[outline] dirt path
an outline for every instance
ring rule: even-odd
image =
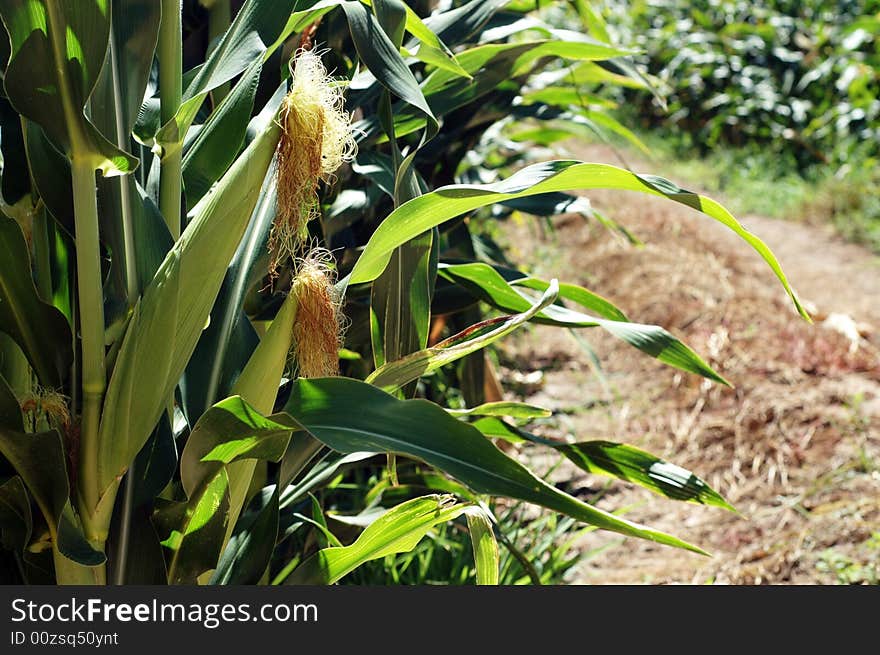
[[[829,228],[752,216],[739,218],[774,250],[794,287],[816,314],[814,326],[799,319],[770,271],[757,254],[724,227],[678,204],[634,193],[591,192],[593,206],[622,223],[647,244],[642,249],[630,246],[605,229],[572,216],[554,219],[555,230],[527,250],[515,251],[536,238],[533,224],[509,222],[504,234],[519,261],[531,262],[533,272],[582,284],[612,300],[635,321],[662,325],[684,340],[736,386],[730,390],[672,370],[597,331],[582,331],[602,363],[605,384],[594,374],[584,350],[563,330],[539,327],[506,342],[499,354],[505,379],[523,379],[531,371],[542,371],[538,384],[524,382],[514,396],[555,409],[555,417],[530,429],[556,437],[621,441],[645,448],[695,472],[730,500],[744,516],[709,507],[676,503],[622,483],[606,481],[565,467],[553,473],[561,485],[608,510],[626,509],[626,517],[672,533],[714,553],[710,559],[605,532],[588,533],[579,544],[587,555],[572,583],[663,583],[802,584],[875,581],[880,573],[880,317],[880,260],[858,246],[842,242]],[[572,154],[583,160],[617,163],[610,150],[589,145]],[[694,181],[674,180],[697,191]],[[634,170],[652,171],[649,166],[635,163]]]

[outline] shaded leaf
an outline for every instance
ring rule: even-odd
[[[93,549],[83,535],[80,523],[70,503],[66,458],[60,434],[55,430],[32,434],[23,433],[0,426],[0,452],[11,464],[21,478],[40,509],[47,523],[52,537],[61,553],[71,559],[87,566],[97,566],[105,561],[104,554]]]
[[[210,580],[210,584],[224,585],[231,584],[257,584],[265,572],[274,550],[279,528],[279,509],[277,487],[264,505],[257,511],[247,513],[243,516],[223,553],[215,571]]]
[[[32,279],[27,245],[17,222],[0,214],[0,330],[9,335],[18,345],[27,358],[43,385],[52,388],[60,388],[69,375],[69,368],[72,361],[72,338],[67,320],[59,310],[41,300]]]
[[[88,159],[93,167],[102,171],[105,176],[129,172],[137,166],[137,160],[106,139],[84,115],[83,109],[96,83],[105,58],[110,28],[110,0],[91,0],[85,3],[72,0],[4,0],[0,5],[0,14],[10,38],[11,53],[4,80],[4,86],[10,101],[19,113],[40,124],[54,142],[70,153]]]

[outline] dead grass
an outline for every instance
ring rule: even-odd
[[[579,283],[610,298],[635,321],[662,325],[684,340],[736,386],[731,390],[669,368],[596,330],[584,333],[602,360],[607,387],[592,372],[584,352],[565,331],[540,326],[501,345],[504,380],[542,369],[542,382],[522,387],[518,396],[556,410],[556,421],[533,429],[580,440],[606,438],[643,447],[694,471],[732,502],[744,516],[717,509],[671,502],[625,484],[591,478],[572,468],[561,468],[556,477],[591,498],[604,488],[597,506],[612,510],[632,505],[627,517],[674,534],[715,553],[711,560],[631,538],[586,561],[574,583],[652,583],[809,584],[837,582],[836,572],[820,566],[830,552],[856,564],[876,564],[878,549],[864,547],[880,526],[880,359],[872,326],[878,324],[874,277],[840,275],[854,267],[873,271],[877,260],[864,250],[842,249],[820,228],[749,217],[749,228],[768,240],[800,295],[814,306],[818,319],[843,311],[863,334],[856,341],[819,320],[813,326],[798,318],[773,275],[757,255],[710,220],[668,201],[618,192],[592,192],[591,203],[632,230],[647,244],[641,249],[624,244],[605,229],[571,216],[554,219],[556,231],[519,260],[536,262],[535,272]],[[535,231],[528,223],[509,222],[506,235],[511,244],[528,244]],[[601,531],[586,536],[581,547],[590,551],[618,537]],[[614,161],[602,148],[576,153],[587,161]],[[809,245],[793,251],[785,245],[793,242]]]

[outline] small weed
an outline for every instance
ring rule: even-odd
[[[835,573],[838,584],[853,585],[875,585],[880,584],[880,532],[876,532],[857,549],[865,558],[855,559],[833,548],[829,548],[822,552],[816,566],[819,571]]]

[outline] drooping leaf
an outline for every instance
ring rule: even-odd
[[[730,384],[692,350],[666,330],[658,326],[630,323],[618,318],[621,314],[609,303],[602,298],[574,285],[566,285],[565,290],[566,297],[616,317],[612,320],[592,316],[557,305],[549,305],[534,317],[534,321],[564,327],[600,327],[629,344],[664,363],[689,372],[697,374],[725,385]],[[497,270],[483,263],[466,264],[440,267],[440,274],[462,285],[481,299],[505,311],[525,311],[533,301],[516,287],[543,289],[548,283],[532,277],[517,278],[515,272],[508,275],[513,279],[512,283],[505,280]]]
[[[774,255],[762,240],[747,230],[723,207],[713,200],[685,190],[662,178],[635,174],[615,166],[568,161],[553,161],[526,167],[500,183],[484,185],[450,185],[413,199],[398,208],[383,221],[373,234],[353,270],[349,282],[353,284],[370,281],[376,278],[386,267],[393,249],[423,231],[469,211],[501,201],[540,193],[597,188],[604,188],[637,191],[670,199],[693,208],[722,223],[748,243],[768,264],[784,287],[799,313],[809,319]]]
[[[476,291],[480,298],[486,300],[487,295],[508,299],[516,305],[523,306],[510,292],[510,286],[516,293],[516,287],[528,288],[544,292],[551,285],[548,281],[514,270],[477,262],[459,264],[440,264],[438,274],[456,283]],[[580,286],[568,283],[559,283],[559,297],[574,302],[604,318],[624,322],[628,320],[624,313],[611,302],[605,298]],[[568,311],[560,305],[554,305],[536,317],[536,323],[546,319],[551,324],[566,324],[574,326],[579,322],[584,322],[585,315]]]
[[[163,545],[173,551],[168,566],[169,583],[192,583],[201,575],[216,566],[226,540],[230,504],[230,489],[227,466],[237,462],[254,459],[277,461],[283,457],[291,437],[292,427],[264,417],[238,396],[221,401],[204,414],[193,429],[181,457],[181,482],[189,500],[161,508],[154,516]]]
[[[458,63],[454,54],[411,8],[406,4],[401,2],[405,11],[405,29],[417,40],[407,44],[403,51],[416,57],[423,62],[447,70],[459,76],[466,77],[471,77]],[[361,0],[368,6],[372,5],[372,0]]]
[[[366,383],[346,378],[320,378],[311,380],[301,379],[294,381],[285,411],[320,441],[341,452],[369,451],[376,452],[393,452],[420,459],[446,472],[480,493],[515,498],[540,505],[598,527],[702,553],[700,549],[671,536],[619,518],[580,501],[548,484],[494,446],[476,429],[450,416],[439,406],[424,400],[401,401]],[[358,413],[345,410],[354,406],[359,408]]]
[[[293,326],[297,311],[297,302],[295,294],[290,294],[282,305],[265,334],[258,344],[232,388],[232,393],[240,396],[259,412],[269,413],[274,406],[293,339]],[[227,532],[228,540],[247,498],[257,463],[257,459],[251,458],[227,464],[230,488],[230,520]],[[311,438],[300,433],[300,442]],[[294,450],[301,444],[295,444]],[[285,456],[291,452],[289,448]]]
[[[181,481],[187,494],[192,495],[200,484],[226,465],[239,460],[254,459],[277,461],[283,457],[296,426],[264,417],[239,396],[234,396],[217,403],[202,416],[192,431],[181,457]]]
[[[152,518],[162,545],[172,552],[168,559],[167,580],[169,584],[195,584],[199,576],[216,566],[226,529],[228,514],[228,481],[225,469],[221,467],[217,473],[206,480],[186,502],[160,503]]]
[[[447,11],[430,16],[424,20],[425,25],[439,37],[443,42],[454,46],[466,41],[483,29],[497,11],[510,1],[508,0],[472,0],[470,2]]]
[[[637,484],[669,498],[702,504],[716,506],[735,511],[733,507],[719,494],[693,473],[683,468],[630,445],[605,441],[589,441],[552,446],[585,471],[608,475]]]
[[[541,437],[494,417],[480,419],[471,424],[487,436],[498,438],[514,443],[529,441],[558,451],[581,469],[590,473],[606,475],[639,485],[668,498],[725,508],[732,511],[736,511],[719,493],[690,471],[631,445],[600,440],[568,443]]]
[[[437,132],[438,126],[437,121],[417,81],[394,45],[382,29],[377,20],[362,3],[355,1],[346,1],[341,5],[349,24],[351,35],[361,61],[385,88],[416,109],[427,120],[429,138]]]

